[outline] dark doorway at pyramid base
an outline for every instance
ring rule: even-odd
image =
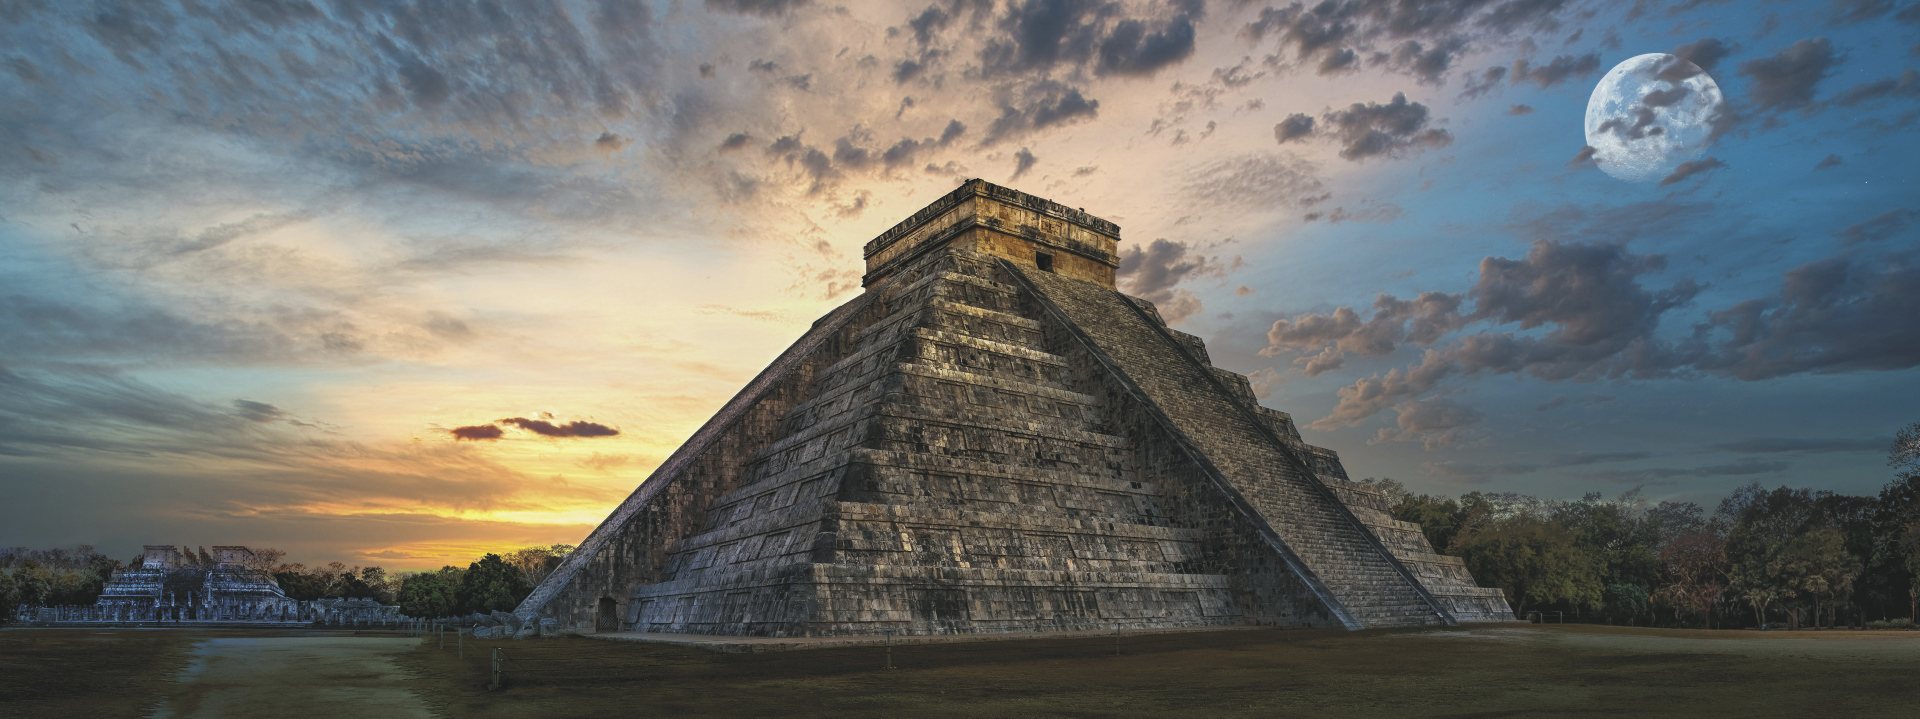
[[[1068,207],[972,181],[869,245],[866,292],[820,320],[671,457],[522,604],[517,614],[550,616],[567,631],[594,631],[610,613],[629,631],[765,636],[974,633],[1255,624],[1358,628],[1438,625],[1511,618],[1499,590],[1478,588],[1459,559],[1435,554],[1417,525],[1393,520],[1378,489],[1349,481],[1336,452],[1305,443],[1289,414],[1261,406],[1247,378],[1212,365],[1201,338],[1169,328],[1152,304],[1114,291],[1116,227]]]
[[[600,631],[618,631],[621,624],[617,613],[619,607],[613,598],[603,597],[598,601],[598,610],[596,614],[596,628]]]

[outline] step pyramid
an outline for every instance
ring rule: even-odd
[[[1435,555],[1416,525],[1391,520],[1379,491],[1348,480],[1335,452],[1305,444],[1288,414],[1259,406],[1245,377],[1212,366],[1201,339],[1169,328],[1152,304],[1115,290],[1119,228],[1111,222],[1017,191],[973,179],[866,245],[865,292],[822,318],[663,463],[516,609],[528,628],[763,636],[966,633],[1257,624],[1359,628],[1436,625],[1512,619],[1500,590],[1478,588],[1457,558]]]

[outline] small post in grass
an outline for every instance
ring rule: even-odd
[[[891,647],[891,638],[894,632],[890,630],[885,632],[886,638],[886,669],[890,670],[894,669],[891,659],[892,654]]]
[[[1114,647],[1114,656],[1120,656],[1120,642],[1122,631],[1122,625],[1116,623],[1116,631]]]
[[[496,690],[500,688],[500,667],[499,648],[494,646],[493,650],[491,664],[491,682],[488,686],[488,690]]]
[[[445,636],[444,625],[440,625],[438,634],[439,642],[439,649],[444,651],[444,638]]]
[[[464,660],[464,647],[462,630],[457,628],[456,631],[456,637],[457,647],[459,654],[459,659]]]

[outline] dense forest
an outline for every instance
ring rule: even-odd
[[[1511,493],[1468,493],[1457,498],[1411,494],[1392,479],[1365,480],[1393,496],[1396,519],[1419,523],[1438,552],[1462,557],[1481,585],[1502,587],[1520,617],[1534,611],[1563,613],[1571,619],[1647,625],[1724,627],[1857,625],[1870,621],[1911,625],[1920,596],[1920,425],[1902,429],[1888,455],[1895,477],[1875,497],[1784,487],[1768,490],[1756,483],[1737,489],[1711,511],[1691,502],[1647,503],[1636,489],[1609,501],[1596,492],[1576,501],[1547,500]]]
[[[1567,619],[1641,625],[1712,627],[1910,625],[1920,604],[1920,422],[1902,429],[1888,455],[1894,478],[1875,496],[1854,496],[1825,491],[1751,484],[1737,489],[1710,511],[1692,502],[1647,502],[1636,488],[1610,500],[1595,492],[1577,500],[1549,500],[1513,493],[1472,492],[1456,497],[1413,494],[1392,478],[1362,480],[1390,494],[1396,519],[1420,524],[1437,552],[1462,557],[1480,584],[1504,589],[1518,616],[1539,612]],[[399,606],[411,617],[440,617],[514,608],[574,547],[554,545],[485,556],[467,566],[392,575],[379,566],[359,567],[336,562],[316,567],[284,562],[284,551],[255,549],[253,567],[270,572],[290,598],[304,600],[364,597]],[[84,546],[68,549],[0,549],[0,622],[12,617],[14,606],[93,604],[111,573],[127,565]],[[203,549],[184,552],[190,563],[213,565]]]

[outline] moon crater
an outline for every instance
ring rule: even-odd
[[[1611,69],[1592,91],[1585,117],[1585,136],[1597,166],[1613,178],[1631,182],[1648,182],[1667,176],[1682,163],[1700,157],[1714,137],[1714,130],[1724,117],[1724,99],[1715,81],[1697,65],[1669,54],[1653,53],[1632,57]]]

